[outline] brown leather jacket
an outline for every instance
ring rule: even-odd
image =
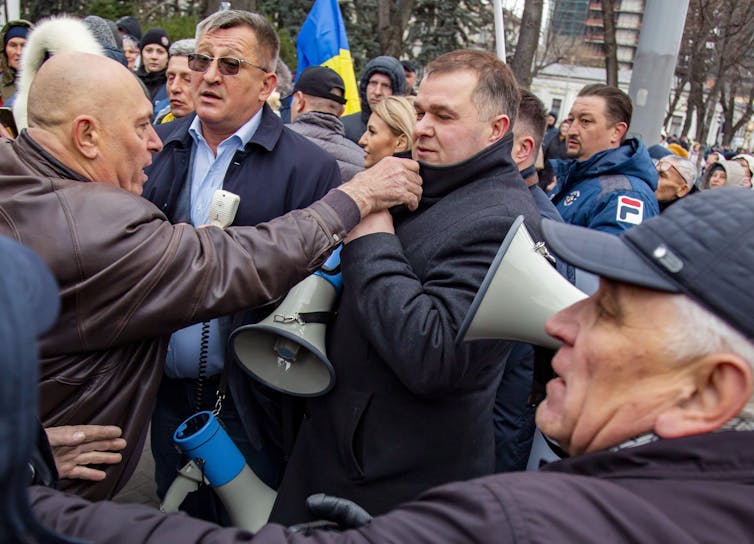
[[[348,196],[336,189],[309,208],[293,212],[258,227],[221,228],[195,228],[185,224],[171,225],[154,204],[110,184],[87,182],[43,150],[24,132],[15,142],[0,139],[0,232],[33,248],[52,269],[60,286],[62,309],[58,323],[40,342],[40,392],[41,416],[44,426],[79,424],[112,424],[121,426],[128,444],[122,464],[107,467],[107,479],[101,483],[71,482],[67,489],[94,500],[111,496],[125,484],[139,460],[163,367],[169,334],[190,324],[261,304],[278,297],[311,272],[359,219],[356,206]]]

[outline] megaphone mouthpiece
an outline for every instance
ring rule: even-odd
[[[288,364],[295,362],[298,353],[300,349],[300,344],[283,337],[281,337],[276,340],[273,350],[278,356],[278,363],[281,359]]]

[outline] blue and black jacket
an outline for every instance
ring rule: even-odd
[[[552,193],[552,200],[565,222],[615,234],[619,234],[646,219],[659,213],[659,206],[654,193],[658,184],[658,173],[644,145],[638,139],[629,139],[619,147],[600,152],[585,161],[567,160],[551,160],[559,182]]]

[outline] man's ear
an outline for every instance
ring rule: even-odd
[[[624,122],[617,122],[614,126],[614,131],[610,141],[611,144],[616,144],[620,145],[628,129],[628,124]]]
[[[660,414],[655,421],[655,433],[662,438],[674,438],[716,431],[733,418],[739,415],[751,398],[753,383],[752,371],[747,362],[737,355],[729,353],[710,354],[695,362],[690,379],[692,384],[688,394],[673,406]]]
[[[345,111],[345,105],[341,105],[337,114],[335,114],[339,117],[342,117]]]
[[[676,196],[677,198],[681,198],[686,195],[689,191],[690,189],[687,183],[683,182],[685,183],[680,184],[676,191]]]
[[[523,136],[523,137],[515,141],[512,152],[512,159],[519,166],[533,160],[537,160],[534,156],[535,150],[534,151],[535,144],[534,139],[530,136]]]
[[[263,82],[263,86],[260,92],[259,99],[261,102],[265,102],[273,92],[277,86],[277,76],[274,72],[266,74]]]
[[[71,139],[74,146],[79,153],[90,160],[96,159],[99,154],[99,147],[102,136],[97,122],[93,117],[86,115],[80,115],[73,120],[71,126]]]
[[[492,123],[491,128],[492,129],[490,134],[489,141],[491,144],[499,140],[506,135],[510,127],[510,120],[508,116],[502,114],[495,117]]]
[[[296,113],[299,114],[303,112],[305,108],[306,104],[306,97],[301,91],[297,91],[294,95],[294,99],[292,99],[291,103],[291,107],[295,109]]]

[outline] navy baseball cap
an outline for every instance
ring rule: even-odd
[[[685,294],[744,334],[750,340],[754,340],[754,291],[751,287],[751,276],[754,269],[754,193],[751,189],[731,187],[705,191],[683,198],[658,216],[653,217],[618,236],[586,228],[543,219],[542,233],[549,249],[563,260],[577,267],[609,279],[669,293]]]
[[[329,99],[344,105],[347,101],[345,97],[345,88],[343,80],[339,74],[330,68],[323,66],[309,66],[299,76],[295,84],[292,94],[299,91],[312,96]],[[339,95],[332,92],[333,89],[337,89],[342,93]]]

